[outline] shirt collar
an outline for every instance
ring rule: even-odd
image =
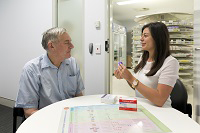
[[[65,63],[63,64],[69,65],[71,61],[71,59],[69,58],[67,60],[66,58],[63,62]]]
[[[43,60],[40,62],[42,62],[41,65],[42,70],[44,68],[50,67],[53,68],[58,68],[54,65],[53,65],[48,56],[47,53],[43,55]],[[64,62],[64,64],[69,65],[71,61],[71,59],[69,58],[67,59],[66,59],[62,62],[61,66]]]
[[[45,68],[49,67],[54,68],[58,68],[56,66],[52,64],[47,54],[47,53],[43,55],[43,60],[41,62],[41,67],[42,69]]]

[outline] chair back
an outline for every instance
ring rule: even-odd
[[[13,110],[13,133],[15,133],[17,129],[17,117],[22,117],[22,120],[20,124],[25,120],[25,117],[23,108],[14,107]]]
[[[183,83],[178,79],[177,79],[176,83],[170,95],[171,97],[170,96],[172,103],[172,107],[184,113],[187,113],[187,104],[188,96],[187,91]]]

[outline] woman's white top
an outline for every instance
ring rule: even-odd
[[[179,70],[179,62],[175,58],[170,55],[165,60],[162,66],[157,72],[155,75],[151,76],[146,76],[146,74],[150,71],[151,65],[152,67],[153,62],[147,62],[143,69],[135,74],[134,73],[134,77],[138,79],[141,83],[150,88],[157,89],[158,84],[163,84],[168,85],[172,87],[174,87],[175,84],[177,79],[179,78],[178,74]],[[165,103],[165,104],[171,106],[171,102],[170,95]],[[144,98],[145,97],[136,90],[136,96]]]

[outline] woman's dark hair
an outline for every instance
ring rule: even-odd
[[[153,39],[154,39],[155,45],[154,62],[150,70],[146,75],[147,76],[152,76],[161,68],[163,64],[165,59],[170,55],[169,38],[169,33],[167,28],[165,24],[160,22],[153,22],[148,24],[147,24],[143,26],[142,30],[142,34],[145,28],[149,28],[149,30]],[[141,60],[137,66],[135,67],[134,72],[136,73],[142,69],[146,64],[147,61],[149,57],[149,52],[147,51],[143,51],[142,59]]]

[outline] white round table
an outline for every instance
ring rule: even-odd
[[[93,105],[101,105],[105,103],[101,103],[101,96],[103,95],[89,95],[87,96],[76,97],[74,98],[68,99],[52,104],[42,109],[41,109],[35,113],[23,122],[20,126],[17,131],[17,133],[57,133],[60,121],[61,114],[64,107],[82,106]],[[142,98],[137,98],[139,104],[143,106],[145,108],[158,119],[170,129],[171,129],[173,133],[200,133],[200,125],[185,114],[182,113],[177,110],[170,107],[157,107],[147,100]]]

